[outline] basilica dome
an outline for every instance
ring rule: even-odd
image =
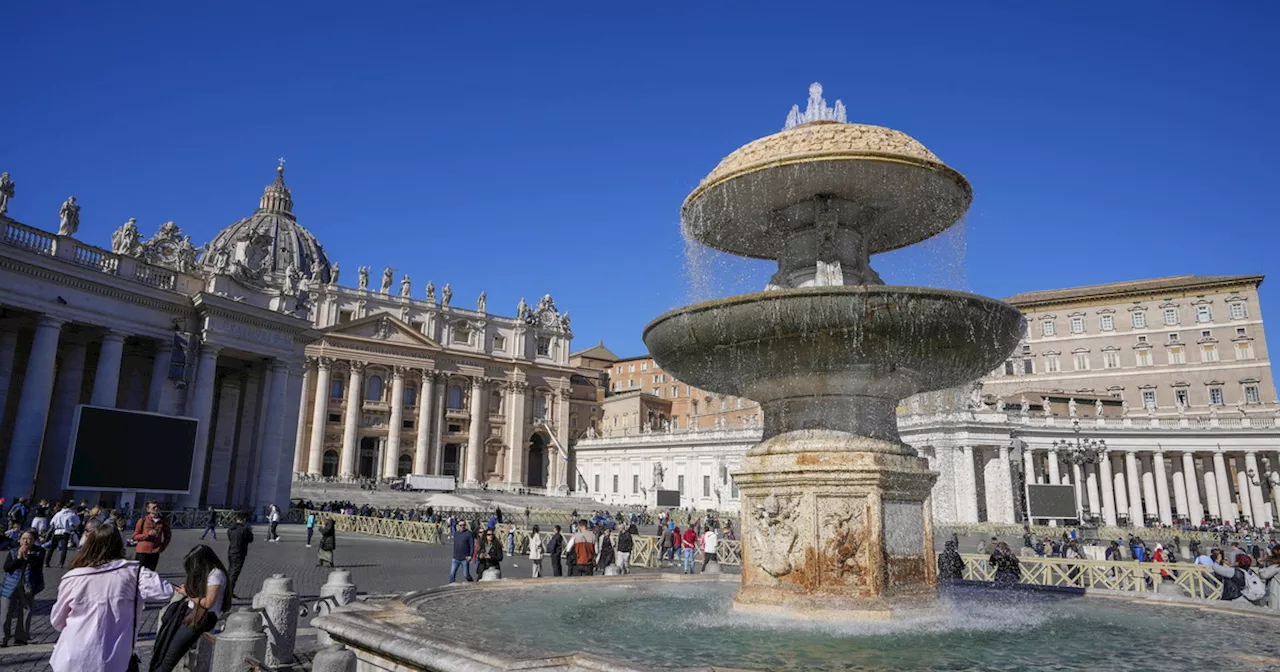
[[[292,265],[301,276],[316,282],[330,282],[330,263],[319,241],[298,222],[292,211],[293,202],[283,177],[284,170],[282,166],[277,169],[277,178],[265,188],[260,204],[254,214],[225,228],[210,242],[205,259],[212,260],[225,251],[229,257],[235,258],[236,250],[264,235],[271,241],[258,269],[264,279],[282,278]]]

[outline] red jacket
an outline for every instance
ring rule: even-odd
[[[157,521],[149,515],[145,515],[136,522],[133,538],[137,543],[135,551],[139,553],[160,553],[166,549],[171,539],[171,531],[162,519]],[[151,535],[154,530],[155,534]]]
[[[691,549],[696,547],[697,535],[692,527],[685,529],[682,538],[682,548]]]

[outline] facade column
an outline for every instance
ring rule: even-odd
[[[1253,511],[1253,525],[1260,528],[1273,523],[1270,508],[1264,501],[1262,486],[1268,476],[1260,471],[1256,451],[1246,451],[1245,456],[1247,474],[1246,479],[1250,493],[1250,499]],[[1253,482],[1257,478],[1257,485]]]
[[[1047,452],[1047,466],[1048,480],[1049,484],[1057,485],[1061,485],[1060,467],[1057,450],[1053,448],[1049,448]]]
[[[1165,468],[1164,452],[1160,450],[1153,453],[1152,462],[1152,470],[1156,495],[1157,513],[1161,522],[1165,525],[1172,525],[1173,521],[1171,504]]]
[[[1174,502],[1177,508],[1178,516],[1191,521],[1189,502],[1186,489],[1186,480],[1183,470],[1185,466],[1181,460],[1171,456],[1169,461],[1170,477],[1172,482]]]
[[[361,392],[362,388],[364,364],[359,362],[351,362],[345,397],[346,407],[345,411],[343,443],[341,452],[339,473],[342,478],[354,478],[357,460],[358,444],[358,434],[363,400]]]
[[[314,395],[314,406],[312,410],[310,444],[307,453],[305,472],[311,475],[321,475],[323,470],[323,460],[325,445],[325,429],[328,417],[328,405],[331,383],[331,367],[333,362],[330,358],[318,358],[317,364],[316,383]],[[299,421],[300,427],[305,422]],[[305,402],[301,408],[306,409]],[[304,383],[304,395],[306,390]]]
[[[1212,454],[1217,495],[1222,523],[1238,520],[1239,512],[1231,498],[1231,488],[1224,455],[1220,447]]]
[[[1112,482],[1115,493],[1115,507],[1112,515],[1117,519],[1115,524],[1119,525],[1119,515],[1124,514],[1127,518],[1130,511],[1127,494],[1125,470],[1123,459],[1120,455],[1108,455],[1108,463],[1115,459],[1115,464],[1110,464],[1112,476]]]
[[[77,406],[80,402],[86,361],[87,344],[84,339],[75,336],[64,340],[61,349],[61,360],[58,364],[47,430],[38,468],[36,493],[54,499],[62,498],[63,480],[67,474],[72,425]]]
[[[1188,503],[1187,514],[1190,522],[1197,525],[1204,518],[1204,514],[1199,495],[1199,479],[1196,469],[1196,460],[1193,452],[1187,451],[1182,454],[1183,474],[1185,481],[1185,487]]]
[[[563,386],[552,396],[555,401],[554,428],[559,448],[556,448],[555,458],[552,463],[554,468],[552,473],[556,476],[557,494],[566,495],[571,488],[570,465],[568,461],[569,439],[569,425],[571,389],[571,382],[566,377],[563,381]],[[975,500],[975,521],[976,519],[976,498]],[[556,447],[551,445],[548,449]]]
[[[961,454],[956,465],[958,476],[957,513],[960,518],[961,522],[977,523],[977,506],[976,477],[973,446],[964,444],[961,448]]]
[[[1250,492],[1249,478],[1246,470],[1244,458],[1237,453],[1233,460],[1236,471],[1236,482],[1237,498],[1242,517],[1247,517],[1251,525],[1259,525]]]
[[[112,330],[107,330],[103,336],[100,352],[95,372],[94,384],[90,401],[91,406],[116,407],[125,334]]]
[[[29,354],[15,419],[15,425],[11,439],[7,463],[0,495],[10,499],[30,496],[34,486],[53,388],[58,341],[63,321],[43,314],[38,320]]]
[[[18,335],[17,330],[9,325],[0,325],[0,419],[2,419],[7,408],[7,397],[12,378],[13,366],[15,360]]]
[[[1220,499],[1217,493],[1217,481],[1213,456],[1205,456],[1205,468],[1203,474],[1205,493],[1205,503],[1209,513],[1209,517],[1222,522],[1222,511],[1220,505]]]
[[[506,384],[508,389],[506,415],[507,430],[509,450],[506,481],[509,485],[522,486],[526,480],[526,450],[523,424],[527,383],[520,381],[508,381]]]
[[[428,475],[428,464],[430,441],[432,434],[431,420],[434,397],[434,383],[436,376],[435,371],[422,371],[418,397],[418,412],[416,424],[416,438],[412,473],[416,475]]]
[[[148,394],[147,411],[158,413],[167,413],[164,402],[169,382],[169,369],[172,356],[173,344],[171,339],[158,339],[156,348],[155,358],[153,362]]]
[[[314,363],[313,358],[306,358],[304,362],[301,389],[298,405],[300,421],[297,423],[294,448],[292,473],[297,474],[306,473],[309,462],[309,445],[307,432],[308,428],[306,418],[308,396],[310,392],[309,388],[312,377],[311,373]],[[323,429],[323,423],[316,426]],[[324,408],[319,403],[316,408]],[[320,435],[323,437],[323,430]]]
[[[270,372],[269,398],[265,415],[266,425],[262,443],[259,449],[260,457],[257,478],[257,504],[273,503],[278,474],[279,458],[286,444],[285,430],[286,406],[288,398],[288,366],[283,362],[276,360],[271,363]]]
[[[483,430],[487,425],[487,415],[484,405],[487,380],[480,376],[475,376],[472,380],[468,445],[466,457],[464,487],[478,487],[483,476],[483,442],[485,438]]]
[[[432,473],[436,475],[443,475],[443,468],[444,464],[442,436],[445,424],[446,402],[448,379],[443,373],[440,377],[440,383],[436,389],[435,412],[435,420],[431,438],[431,444],[433,464]]]
[[[398,463],[403,425],[404,377],[405,369],[396,365],[392,370],[392,379],[390,401],[390,424],[388,433],[382,473],[384,478],[390,478],[398,476]]]
[[[200,347],[198,358],[196,378],[193,391],[189,398],[187,413],[198,420],[195,448],[189,481],[189,492],[181,497],[182,506],[189,508],[199,508],[201,500],[205,473],[205,465],[211,429],[217,359],[220,348],[204,342]]]
[[[1129,451],[1124,456],[1127,476],[1127,490],[1129,497],[1129,510],[1131,526],[1139,527],[1146,526],[1143,515],[1142,498],[1136,453]]]
[[[1097,467],[1100,473],[1100,481],[1102,505],[1102,519],[1106,526],[1117,526],[1117,513],[1114,489],[1114,476],[1112,471],[1111,456],[1104,452]]]
[[[1095,517],[1100,520],[1103,518],[1098,483],[1098,476],[1097,465],[1093,463],[1086,463],[1083,468],[1085,472],[1085,481],[1087,496],[1090,508],[1090,515]]]
[[[282,511],[288,509],[293,473],[290,468],[293,462],[292,455],[283,449],[288,436],[296,431],[298,424],[306,424],[302,405],[290,403],[283,408],[282,444],[277,456],[276,482],[268,496],[267,503],[275,503]],[[305,358],[300,357],[285,363],[286,373],[285,399],[302,399],[304,388],[303,384],[304,376],[298,372],[306,370]]]

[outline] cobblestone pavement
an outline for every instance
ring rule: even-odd
[[[335,560],[338,566],[350,569],[359,594],[374,594],[426,589],[447,583],[451,545],[428,545],[339,532]],[[303,600],[318,597],[320,587],[327,578],[329,569],[315,566],[320,535],[316,533],[313,548],[305,548],[305,528],[299,525],[280,525],[280,542],[266,542],[266,526],[254,526],[255,542],[251,546],[236,592],[247,599],[261,588],[263,580],[275,573],[283,573],[293,579],[294,588]],[[49,669],[48,660],[58,635],[49,622],[49,614],[56,597],[57,585],[64,571],[56,567],[55,557],[55,567],[46,570],[46,589],[38,596],[32,622],[33,635],[30,644],[0,649],[0,669],[4,672],[42,672]],[[162,555],[158,568],[161,576],[176,583],[183,582],[182,559],[188,550],[201,542],[199,530],[176,530],[170,548]],[[140,636],[139,653],[145,669],[150,653],[150,640],[154,638],[157,618],[165,604],[147,604]],[[527,558],[508,558],[501,563],[506,577],[529,577],[530,567]],[[217,542],[210,538],[205,540],[225,562],[227,545],[225,531],[219,530]],[[300,635],[300,652],[315,638]],[[233,608],[249,607],[250,599],[234,600]],[[300,628],[309,625],[309,617],[300,620]],[[544,563],[544,571],[550,574],[549,564]],[[638,572],[659,571],[636,568]]]

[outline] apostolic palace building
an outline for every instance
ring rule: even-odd
[[[281,167],[254,211],[199,248],[171,221],[146,238],[131,219],[109,236],[101,229],[84,232],[110,245],[102,248],[81,240],[80,207],[72,197],[61,208],[55,230],[11,219],[15,183],[6,172],[0,182],[0,464],[4,468],[0,496],[61,497],[74,411],[80,403],[198,419],[189,493],[180,498],[179,505],[250,506],[287,503],[295,475],[377,478],[416,473],[454,475],[463,486],[489,485],[565,492],[570,486],[570,434],[583,431],[598,418],[599,377],[582,376],[570,364],[570,320],[548,294],[530,304],[522,300],[509,318],[490,313],[484,293],[465,307],[454,304],[450,286],[427,283],[417,296],[408,277],[394,278],[388,268],[370,283],[368,267],[347,271],[355,287],[339,285],[339,267],[297,219]]]

